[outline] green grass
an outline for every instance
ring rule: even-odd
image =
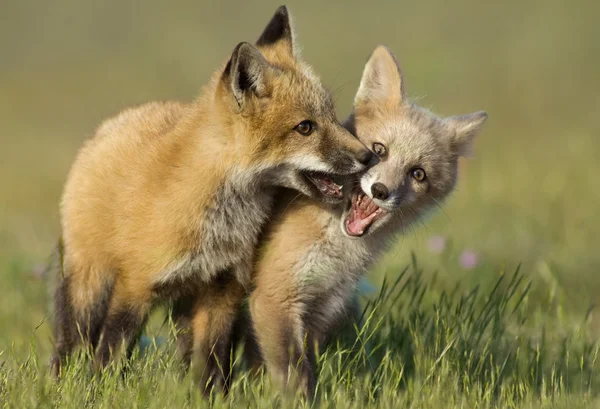
[[[492,288],[456,288],[451,292],[442,291],[436,299],[428,297],[436,281],[427,281],[414,260],[395,280],[384,282],[380,291],[366,303],[362,327],[348,328],[326,351],[320,351],[318,397],[314,404],[324,407],[512,407],[587,407],[597,401],[600,345],[591,339],[582,322],[560,323],[563,330],[559,335],[534,318],[537,307],[530,306],[531,286],[521,273],[501,274]],[[200,392],[191,375],[185,372],[176,358],[172,338],[164,327],[150,326],[150,333],[167,335],[167,344],[136,351],[124,370],[95,374],[90,370],[90,359],[84,355],[73,357],[59,383],[49,377],[34,340],[28,346],[27,359],[16,359],[17,352],[4,351],[0,388],[0,399],[11,407],[203,407],[211,404]],[[245,372],[238,350],[233,365],[237,375],[229,396],[212,395],[213,407],[291,407],[305,404],[299,399],[283,395],[270,384],[267,376],[253,376]]]
[[[597,341],[600,325],[594,305],[600,302],[598,188],[600,169],[600,92],[598,47],[600,2],[549,0],[486,2],[474,0],[417,2],[305,1],[289,3],[306,60],[312,64],[334,92],[341,118],[348,112],[367,56],[379,42],[392,48],[404,69],[407,93],[423,105],[448,116],[484,109],[491,115],[476,143],[475,158],[462,163],[458,190],[439,213],[407,233],[369,275],[376,289],[393,282],[410,265],[398,286],[386,285],[384,295],[367,309],[370,320],[365,333],[374,349],[374,367],[363,367],[364,350],[343,343],[321,353],[320,400],[323,406],[455,408],[494,407],[598,407]],[[114,0],[95,2],[24,0],[2,4],[0,19],[0,321],[0,404],[9,407],[136,407],[207,406],[174,357],[172,338],[154,353],[133,360],[126,378],[109,375],[93,379],[87,361],[72,363],[63,382],[56,384],[44,374],[51,347],[46,283],[31,272],[47,257],[58,235],[60,191],[77,148],[101,120],[127,106],[155,99],[189,99],[239,40],[254,40],[279,3],[181,1],[176,4],[152,0],[140,3]],[[248,379],[242,370],[230,397],[216,405],[269,407],[279,398],[266,379]],[[459,257],[469,249],[480,258],[475,268],[462,268]],[[160,311],[147,331],[152,335],[165,335]],[[438,254],[427,243],[433,235],[445,238],[445,250]],[[509,284],[519,264],[521,281]],[[423,271],[410,264],[413,251]],[[497,289],[502,270],[507,272]]]

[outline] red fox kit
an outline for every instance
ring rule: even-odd
[[[101,125],[94,136],[80,150],[68,176],[61,203],[62,242],[62,273],[55,295],[56,323],[55,327],[56,351],[52,362],[54,371],[58,374],[61,362],[82,339],[94,348],[96,366],[105,367],[122,344],[131,345],[155,302],[194,291],[198,296],[195,311],[205,319],[206,331],[193,337],[200,367],[210,365],[209,351],[220,351],[216,343],[228,342],[220,337],[238,306],[228,296],[216,297],[225,278],[231,277],[238,293],[249,282],[254,250],[263,224],[269,216],[276,186],[285,186],[322,200],[339,200],[343,196],[340,189],[328,176],[363,171],[373,154],[337,121],[331,97],[307,65],[298,59],[287,8],[280,7],[254,46],[245,42],[236,46],[227,63],[217,70],[194,103],[151,103],[124,111]]]
[[[457,117],[441,118],[407,101],[402,76],[394,56],[381,45],[374,51],[366,65],[354,105],[354,110],[345,124],[377,155],[376,163],[345,189],[346,201],[340,205],[325,204],[302,198],[295,200],[292,194],[279,201],[267,229],[253,274],[254,287],[249,300],[254,335],[268,371],[274,379],[284,384],[291,379],[306,395],[311,396],[315,388],[314,345],[325,342],[335,328],[345,317],[358,281],[394,239],[412,223],[443,201],[453,190],[457,177],[457,158],[469,152],[473,139],[487,118],[484,111]]]

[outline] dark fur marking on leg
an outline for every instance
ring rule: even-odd
[[[87,325],[85,325],[86,331],[86,337],[91,346],[93,351],[97,348],[101,335],[103,326],[107,316],[110,302],[112,296],[113,286],[107,286],[102,293],[96,304],[92,305],[92,309],[88,315],[81,321]]]
[[[196,353],[201,355],[205,361],[204,370],[201,379],[205,392],[209,393],[211,389],[220,389],[227,395],[231,385],[232,377],[231,358],[233,341],[232,333],[237,315],[240,309],[243,296],[238,297],[237,291],[242,291],[235,279],[233,269],[224,269],[218,273],[215,279],[209,286],[210,298],[228,303],[232,300],[226,301],[229,297],[233,297],[234,303],[241,303],[234,306],[228,305],[225,310],[232,316],[222,315],[222,305],[215,305],[213,311],[210,305],[203,304],[203,308],[208,308],[208,324],[206,330],[208,337]],[[218,314],[214,315],[216,310]]]
[[[223,337],[219,337],[219,339],[207,345],[203,352],[204,355],[208,357],[205,373],[203,377],[206,386],[205,389],[208,393],[212,389],[218,390],[221,389],[226,396],[229,392],[231,384],[231,361],[230,357],[231,349],[231,343],[230,339],[224,339]]]
[[[68,279],[60,279],[60,282],[56,289],[54,297],[54,329],[55,351],[51,360],[51,371],[56,378],[60,375],[61,368],[67,356],[70,355],[77,342],[78,336],[69,295],[69,283]]]
[[[183,363],[186,369],[188,369],[191,363],[193,343],[193,334],[191,324],[191,320],[193,315],[195,298],[193,295],[188,295],[181,297],[173,302],[170,310],[171,316],[176,326],[176,332],[177,348],[179,356]]]
[[[48,271],[53,270],[57,284],[54,294],[54,317],[53,330],[55,341],[55,351],[51,360],[51,371],[57,377],[65,360],[80,343],[88,344],[92,352],[97,345],[112,293],[112,286],[106,286],[96,298],[89,301],[88,311],[77,311],[71,298],[72,282],[67,266],[64,259],[65,247],[61,236],[58,241]]]
[[[242,346],[243,359],[244,363],[248,369],[254,371],[255,374],[262,365],[263,360],[260,352],[260,348],[257,342],[253,325],[247,303],[241,308],[241,309],[234,323],[232,331],[232,349],[235,351],[238,347]]]
[[[96,352],[96,359],[98,364],[103,367],[107,366],[111,360],[112,356],[124,341],[128,352],[134,338],[139,335],[146,318],[131,310],[127,309],[123,309],[119,311],[111,314],[107,317],[98,349]]]
[[[233,278],[232,269],[225,269],[218,273],[214,281],[209,285],[199,285],[194,281],[174,282],[158,285],[153,288],[153,291],[163,297],[172,299],[170,314],[177,327],[177,347],[179,355],[186,367],[189,367],[192,360],[193,342],[193,335],[191,325],[191,321],[196,311],[195,308],[198,297],[203,297],[203,292],[208,291],[212,293],[207,295],[220,297],[222,292],[226,291],[228,285]],[[204,351],[206,357],[211,351]],[[208,366],[212,366],[216,361],[208,364]]]
[[[152,289],[152,292],[157,299],[166,300],[178,301],[178,300],[190,297],[199,292],[199,285],[195,279],[189,278],[191,279],[179,280],[173,280],[165,283],[155,284]]]

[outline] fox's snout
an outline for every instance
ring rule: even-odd
[[[359,163],[363,165],[368,166],[371,161],[373,157],[373,153],[368,149],[365,147],[362,151],[357,154],[357,159]]]
[[[388,188],[382,183],[378,182],[372,184],[370,190],[373,198],[375,198],[379,200],[385,200],[389,197],[390,193]]]
[[[351,172],[360,172],[365,170],[371,164],[374,154],[365,145],[352,135],[348,133],[351,141],[349,148],[349,154],[355,162],[354,170]]]
[[[376,170],[377,165],[360,177],[360,187],[363,192],[372,199],[376,200],[378,204],[387,206],[391,208],[397,206],[400,202],[400,200],[406,193],[407,186],[403,183],[393,182]]]
[[[349,132],[345,131],[340,136],[337,141],[337,154],[331,154],[329,158],[334,161],[333,165],[335,173],[343,174],[356,173],[363,171],[369,166],[373,158],[373,153],[361,142]]]
[[[343,164],[339,172],[337,172],[341,174],[346,173],[357,173],[366,170],[371,162],[373,155],[371,151],[366,148],[357,150],[353,150],[346,153],[347,157],[341,160]]]

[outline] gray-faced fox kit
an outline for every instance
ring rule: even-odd
[[[341,200],[342,192],[329,176],[363,171],[373,154],[337,121],[331,97],[309,67],[296,54],[293,34],[287,8],[280,7],[255,45],[243,42],[236,46],[227,63],[218,69],[193,103],[151,103],[124,111],[101,125],[94,136],[81,148],[68,176],[61,203],[62,238],[60,248],[62,267],[55,295],[55,355],[51,364],[57,374],[64,359],[82,339],[94,348],[96,366],[104,367],[123,345],[128,346],[137,335],[156,301],[191,292],[198,295],[193,308],[205,327],[192,338],[198,364],[205,376],[219,376],[219,372],[210,366],[217,358],[226,361],[229,345],[222,335],[239,307],[233,294],[242,293],[249,282],[254,250],[263,224],[269,216],[276,187],[285,186],[321,200]],[[225,294],[221,282],[231,276]],[[211,360],[210,351],[222,354]]]
[[[453,190],[457,177],[457,159],[470,151],[472,141],[487,117],[484,111],[457,117],[442,118],[407,101],[402,76],[394,56],[381,45],[372,54],[365,68],[352,113],[345,124],[376,154],[375,163],[359,177],[345,183],[345,202],[340,205],[323,204],[288,192],[278,203],[263,239],[253,276],[254,290],[250,293],[249,304],[254,336],[268,371],[275,380],[284,384],[291,382],[310,397],[315,391],[315,344],[322,344],[346,316],[358,281],[397,235],[430,210],[438,206]]]

